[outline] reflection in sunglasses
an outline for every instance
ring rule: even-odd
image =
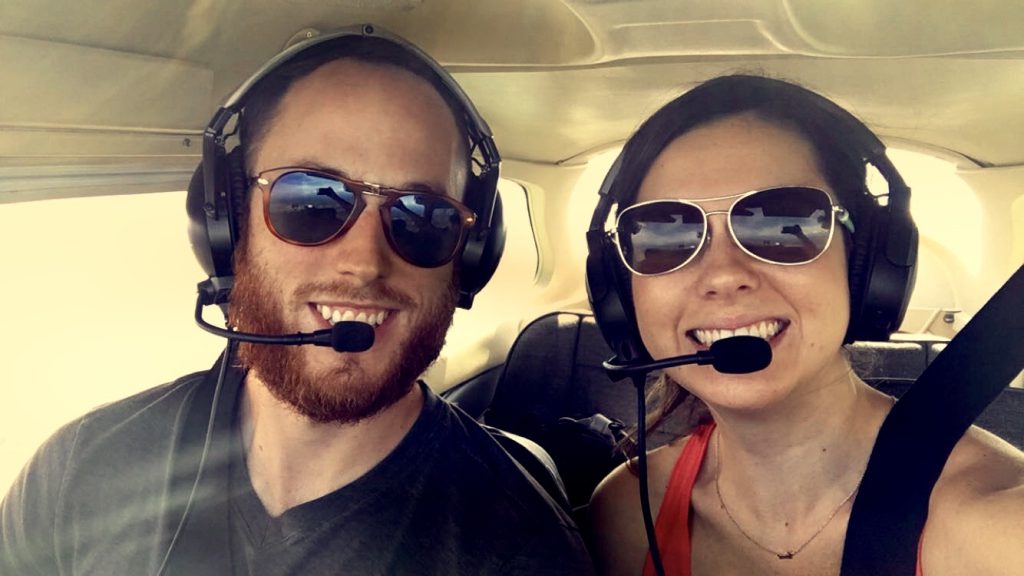
[[[661,274],[685,266],[701,249],[707,236],[708,216],[712,214],[726,214],[730,235],[740,248],[754,258],[768,263],[788,265],[809,263],[821,255],[831,243],[836,218],[852,231],[852,225],[844,209],[832,203],[831,197],[823,190],[804,187],[783,187],[716,198],[708,198],[701,201],[736,199],[728,210],[706,211],[694,202],[682,200],[658,200],[640,203],[626,208],[620,213],[612,236],[624,264],[636,274]]]
[[[397,190],[304,168],[278,168],[261,172],[252,181],[263,190],[265,219],[272,232],[283,241],[304,246],[320,245],[337,238],[352,226],[367,205],[365,197],[369,195],[383,200],[379,206],[385,235],[389,244],[398,255],[413,265],[424,267],[440,266],[450,261],[462,247],[469,230],[475,222],[475,214],[454,199],[429,192]]]

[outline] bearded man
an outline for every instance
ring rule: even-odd
[[[226,158],[215,137],[188,193],[194,224],[215,226],[223,195],[236,241],[226,275],[199,246],[196,252],[220,287],[210,303],[228,298],[232,336],[328,333],[358,324],[372,335],[372,346],[319,347],[243,342],[232,362],[233,344],[211,371],[191,375],[92,412],[62,428],[35,455],[2,503],[1,574],[382,574],[589,574],[592,568],[579,534],[567,515],[478,424],[416,380],[439,354],[457,303],[479,291],[496,264],[464,258],[467,243],[487,242],[480,219],[494,198],[493,183],[472,173],[470,156],[480,144],[471,106],[440,67],[408,43],[364,31],[315,40],[274,61],[247,83],[232,105],[238,114],[239,144]],[[235,182],[229,194],[207,193],[222,181]],[[224,123],[216,115],[209,131],[219,138]]]

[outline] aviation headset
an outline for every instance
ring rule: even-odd
[[[887,340],[903,319],[914,283],[918,240],[917,230],[909,212],[910,190],[885,153],[885,146],[866,126],[845,110],[824,97],[796,85],[764,77],[737,75],[711,80],[695,90],[724,90],[723,94],[754,94],[746,102],[735,108],[720,107],[718,115],[702,119],[682,132],[669,133],[659,142],[636,142],[647,133],[658,128],[654,125],[664,113],[672,114],[672,107],[689,104],[685,94],[664,107],[642,126],[626,145],[610,169],[600,188],[598,202],[587,234],[588,254],[586,273],[588,296],[595,318],[605,339],[619,360],[629,362],[647,362],[651,359],[641,339],[632,303],[629,272],[621,262],[606,227],[613,208],[623,208],[635,195],[641,179],[662,149],[687,130],[718,118],[757,109],[757,94],[795,99],[797,103],[788,106],[813,107],[828,120],[825,129],[841,136],[860,162],[874,166],[888,184],[888,194],[875,198],[861,182],[861,189],[852,200],[843,199],[851,213],[856,229],[848,255],[848,266],[851,304],[850,321],[843,343],[859,340]],[[620,176],[624,163],[628,164],[636,182],[623,182]]]
[[[233,254],[239,238],[239,209],[248,199],[249,181],[241,146],[236,146],[229,154],[224,141],[234,133],[224,134],[229,122],[243,114],[247,98],[261,81],[288,63],[311,54],[338,49],[338,58],[345,58],[344,44],[356,42],[359,37],[372,38],[392,44],[426,66],[435,77],[432,85],[445,91],[445,100],[457,109],[452,112],[463,115],[460,124],[465,126],[471,163],[463,202],[478,215],[477,222],[471,230],[456,263],[459,282],[458,306],[469,309],[475,296],[491,278],[501,258],[505,241],[501,202],[497,189],[500,166],[500,157],[488,126],[453,78],[426,53],[395,35],[366,24],[310,38],[290,47],[273,58],[241,85],[217,111],[204,131],[202,161],[192,176],[186,200],[189,221],[189,236],[194,253],[210,280],[199,285],[203,304],[227,304],[233,283]]]

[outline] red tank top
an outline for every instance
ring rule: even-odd
[[[715,424],[711,422],[699,426],[689,439],[683,449],[671,475],[664,499],[657,515],[655,531],[666,576],[691,576],[692,555],[689,529],[690,505],[692,490],[704,459]],[[648,551],[642,576],[656,576],[651,556]],[[921,563],[922,545],[923,539],[919,539],[916,575],[922,576]]]

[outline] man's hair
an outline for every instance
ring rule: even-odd
[[[470,151],[473,145],[469,140],[468,121],[464,107],[433,68],[418,55],[397,43],[383,38],[353,34],[336,38],[312,47],[270,72],[252,87],[245,98],[238,122],[239,143],[245,168],[252,166],[259,147],[278,111],[281,101],[295,82],[311,74],[322,66],[334,61],[348,59],[366,63],[402,69],[428,82],[442,98],[453,115],[458,132],[463,136],[460,147],[465,158],[465,168],[468,174],[471,168]],[[247,198],[237,206],[239,233],[244,236],[249,204]],[[351,82],[360,82],[357,76]]]

